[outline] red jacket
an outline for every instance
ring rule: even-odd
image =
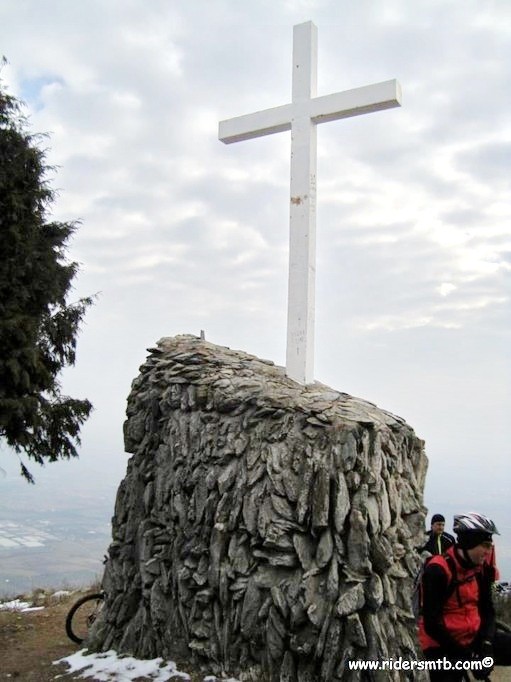
[[[448,596],[441,611],[441,624],[456,643],[463,647],[469,646],[473,641],[481,625],[481,617],[479,607],[479,583],[476,576],[483,570],[480,566],[468,568],[463,567],[458,558],[455,550],[453,546],[445,552],[455,561],[456,575],[454,576],[448,563],[442,555],[438,555],[431,558],[424,571],[424,577],[436,564],[446,573],[448,580]],[[419,618],[419,641],[423,650],[441,646],[425,629],[424,617]],[[452,590],[452,580],[456,581],[455,586]]]

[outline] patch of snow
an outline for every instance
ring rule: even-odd
[[[19,540],[19,542],[22,546],[27,547],[33,548],[34,547],[43,547],[44,543],[40,541],[41,540],[37,538],[32,536],[22,536]]]
[[[44,610],[45,607],[43,606],[36,607],[34,606],[29,606],[29,607],[21,609],[22,612],[30,612],[35,611]]]
[[[34,607],[31,603],[22,601],[19,599],[15,599],[7,602],[0,603],[0,611],[14,611],[25,612],[43,610],[44,608],[43,606],[39,607]]]
[[[53,593],[52,593],[51,597],[58,599],[65,597],[71,594],[72,594],[72,592],[68,590],[59,590]]]
[[[65,674],[80,672],[82,678],[93,678],[98,681],[119,682],[126,682],[142,677],[148,677],[153,681],[164,682],[173,677],[179,677],[185,680],[189,680],[190,676],[177,670],[174,661],[164,663],[162,657],[150,660],[140,660],[130,657],[120,657],[112,650],[105,653],[89,654],[84,649],[72,655],[53,662],[56,664],[66,663],[70,668]],[[55,679],[65,676],[58,675]]]
[[[20,543],[10,538],[0,537],[0,547],[19,547]]]
[[[156,682],[165,682],[169,679],[179,677],[184,680],[190,680],[190,676],[186,673],[178,671],[175,663],[171,661],[165,662],[160,658],[149,660],[141,660],[126,656],[118,656],[116,652],[112,650],[105,653],[87,654],[87,649],[83,649],[74,654],[53,662],[53,664],[67,664],[70,668],[63,674],[57,675],[55,679],[79,672],[81,678],[93,678],[98,681],[113,682],[126,682],[135,680],[141,677],[147,677]],[[218,678],[212,675],[204,677],[204,682],[220,682]],[[221,682],[240,682],[234,678],[230,678]]]

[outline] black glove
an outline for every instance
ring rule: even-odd
[[[493,658],[493,646],[492,642],[488,640],[484,640],[481,644],[478,653],[481,658],[489,657]]]
[[[488,680],[488,677],[491,671],[486,669],[480,669],[478,670],[472,669],[471,672],[472,675],[475,680],[479,680],[484,681]]]
[[[473,669],[471,670],[473,677],[477,680],[486,680],[492,671],[494,666],[493,647],[491,641],[486,640],[481,643],[478,653],[479,654],[472,659],[485,664],[479,669]]]

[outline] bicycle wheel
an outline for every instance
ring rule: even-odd
[[[74,642],[80,644],[87,638],[89,630],[97,618],[104,604],[105,597],[103,593],[96,593],[87,595],[78,600],[71,608],[67,615],[65,625],[66,632],[69,638]]]

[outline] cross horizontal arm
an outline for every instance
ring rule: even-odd
[[[307,113],[315,124],[346,118],[395,107],[401,106],[401,89],[399,83],[395,80],[391,80],[321,97],[316,97],[300,104],[292,103],[219,122],[219,139],[226,144],[232,143],[281,132],[291,130],[291,122],[298,112]]]
[[[291,122],[293,107],[292,103],[250,114],[244,115],[219,122],[219,139],[226,144],[232,143],[275,133],[286,131],[291,129]]]
[[[401,105],[401,89],[397,79],[383,82],[325,96],[316,97],[310,101],[310,114],[312,121],[316,124],[364,114],[396,107]]]

